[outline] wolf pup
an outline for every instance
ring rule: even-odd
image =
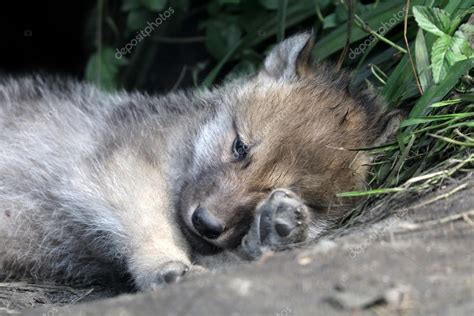
[[[335,198],[337,192],[364,189],[369,160],[367,153],[354,150],[380,143],[396,129],[397,115],[385,113],[374,95],[365,91],[349,92],[349,76],[335,73],[329,66],[312,64],[310,56],[315,39],[307,33],[294,36],[277,45],[268,55],[261,70],[254,77],[235,79],[211,90],[180,92],[158,97],[126,92],[105,93],[89,85],[65,80],[35,76],[16,79],[4,78],[0,81],[0,274],[3,279],[26,278],[67,283],[102,282],[115,279],[122,274],[131,276],[138,289],[147,289],[176,280],[191,268],[194,256],[218,250],[238,250],[250,258],[256,258],[267,249],[278,249],[315,239],[332,220],[345,212],[353,202]]]

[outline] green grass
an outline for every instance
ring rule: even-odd
[[[417,192],[438,186],[448,178],[470,173],[474,166],[474,116],[472,67],[474,67],[473,57],[461,60],[447,67],[447,75],[435,85],[431,71],[433,67],[428,57],[432,54],[432,45],[434,38],[411,23],[412,33],[419,36],[407,38],[412,57],[405,53],[400,62],[390,65],[380,64],[370,65],[372,77],[363,78],[378,82],[379,89],[391,108],[401,107],[409,110],[408,117],[402,123],[397,136],[397,142],[369,151],[377,157],[373,164],[369,189],[365,191],[339,193],[339,197],[369,196],[373,201],[380,196],[407,191]],[[452,1],[443,9],[454,15],[473,6],[473,1]],[[372,50],[363,58],[376,58],[377,52]],[[397,41],[388,39],[382,43],[393,47],[391,43]],[[459,16],[466,21],[468,15]],[[365,66],[359,64],[357,69],[361,69]],[[401,46],[403,41],[398,40]]]
[[[367,149],[375,156],[367,192],[340,192],[340,197],[367,196],[374,198],[400,192],[424,190],[442,184],[446,178],[461,176],[473,170],[474,162],[474,77],[474,54],[468,44],[474,35],[474,23],[468,24],[469,17],[474,11],[474,0],[377,0],[364,4],[354,0],[304,0],[298,1],[276,0],[209,0],[202,6],[195,7],[191,2],[180,0],[161,0],[155,3],[161,8],[173,7],[176,11],[169,23],[183,19],[189,11],[206,13],[200,22],[209,54],[213,57],[208,68],[198,65],[192,72],[198,86],[209,86],[225,76],[223,70],[233,65],[232,76],[236,72],[251,72],[258,68],[264,55],[264,43],[281,41],[285,36],[297,30],[313,28],[317,39],[314,55],[316,60],[339,61],[354,72],[354,84],[371,83],[385,99],[390,109],[402,108],[408,113],[406,120],[402,123],[395,142],[378,148]],[[115,61],[112,48],[122,46],[143,22],[137,21],[136,16],[155,16],[159,11],[156,6],[146,7],[141,0],[121,0],[121,14],[113,16],[110,2],[98,1],[97,53],[91,56],[89,70],[103,69],[100,77],[95,71],[89,71],[87,77],[103,86],[118,87],[131,78],[124,78],[123,74],[134,73],[135,61],[141,61],[143,71],[150,68],[152,52],[145,40],[131,55],[129,63]],[[348,50],[358,48],[370,35],[374,38],[369,47],[351,59]],[[128,18],[133,15],[135,23],[122,30],[113,23],[124,16]],[[113,39],[106,37],[108,25],[113,25]],[[138,78],[132,88],[140,87]],[[145,78],[147,74],[143,72],[136,77]],[[100,21],[109,21],[102,25]],[[166,28],[159,28],[158,33]]]

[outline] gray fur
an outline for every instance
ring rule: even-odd
[[[375,98],[362,92],[348,99],[348,76],[333,74],[328,67],[320,66],[316,74],[309,68],[310,35],[302,34],[281,43],[270,53],[261,72],[257,76],[232,80],[217,88],[173,93],[160,97],[121,92],[105,93],[90,85],[64,79],[33,76],[18,78],[0,77],[0,254],[0,278],[26,278],[71,283],[110,282],[119,278],[131,278],[139,289],[151,288],[167,279],[163,271],[180,270],[171,279],[179,279],[197,257],[217,249],[233,250],[247,232],[258,231],[259,203],[275,188],[286,187],[305,193],[301,198],[291,193],[303,210],[305,223],[297,229],[302,231],[285,239],[271,235],[269,240],[287,245],[305,238],[316,239],[327,224],[324,206],[331,205],[335,189],[349,190],[364,179],[353,179],[350,170],[365,172],[365,156],[333,148],[344,146],[351,148],[369,146],[382,132],[382,115]],[[225,233],[216,240],[201,238],[190,222],[191,214],[199,205],[208,207],[211,213],[227,223]],[[231,158],[232,141],[237,135],[262,153],[253,164],[255,172]],[[349,136],[334,133],[353,119],[355,123],[350,125]],[[236,255],[225,251],[214,263],[224,261]],[[331,181],[339,170],[346,173],[324,186],[323,181]],[[289,221],[301,221],[298,216],[281,216]],[[291,206],[288,211],[302,213]],[[207,258],[200,261],[212,266]],[[339,203],[340,211],[347,205]]]
[[[166,99],[138,94],[114,93],[103,93],[92,86],[58,78],[45,78],[34,76],[17,79],[3,78],[0,83],[0,200],[0,272],[5,276],[22,276],[71,282],[82,282],[93,277],[106,277],[123,270],[130,252],[130,231],[125,230],[120,213],[134,210],[120,210],[124,205],[116,205],[106,192],[110,190],[126,195],[122,183],[115,183],[108,176],[107,164],[110,157],[122,150],[135,153],[149,165],[160,168],[166,178],[176,179],[176,171],[182,169],[192,148],[185,142],[176,139],[184,140],[186,135],[193,135],[205,116],[213,116],[212,103],[208,102],[209,92],[205,91],[192,94],[180,93],[168,95]],[[172,166],[165,166],[164,160],[172,161]],[[124,167],[120,172],[135,172]],[[173,152],[177,150],[184,155],[177,156]],[[176,216],[170,208],[168,216]],[[166,133],[167,140],[160,136]],[[131,201],[136,197],[128,196]]]

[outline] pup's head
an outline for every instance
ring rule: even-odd
[[[366,153],[354,149],[375,145],[381,142],[396,129],[397,115],[384,113],[375,96],[366,91],[350,92],[349,87],[350,77],[345,74],[337,73],[328,65],[313,65],[310,57],[314,42],[312,34],[300,34],[286,40],[275,47],[266,58],[260,72],[252,78],[230,82],[212,92],[212,101],[217,103],[215,112],[200,127],[193,144],[193,155],[188,177],[180,195],[180,214],[186,226],[196,235],[220,248],[231,248],[237,246],[253,220],[257,204],[261,201],[275,188],[287,188],[297,193],[312,210],[314,218],[341,215],[352,203],[337,198],[335,193],[363,189],[370,160]]]

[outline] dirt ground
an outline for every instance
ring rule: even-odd
[[[120,315],[277,315],[281,316],[304,315],[342,315],[350,312],[354,315],[474,315],[474,177],[470,176],[461,181],[454,181],[437,191],[422,197],[401,195],[364,213],[362,217],[354,221],[353,229],[335,233],[332,237],[305,248],[269,255],[257,262],[241,264],[190,278],[152,293],[130,294],[104,299],[112,293],[99,289],[76,289],[53,287],[37,288],[23,284],[0,284],[0,316],[21,313],[27,315]],[[58,307],[71,302],[80,304]]]

